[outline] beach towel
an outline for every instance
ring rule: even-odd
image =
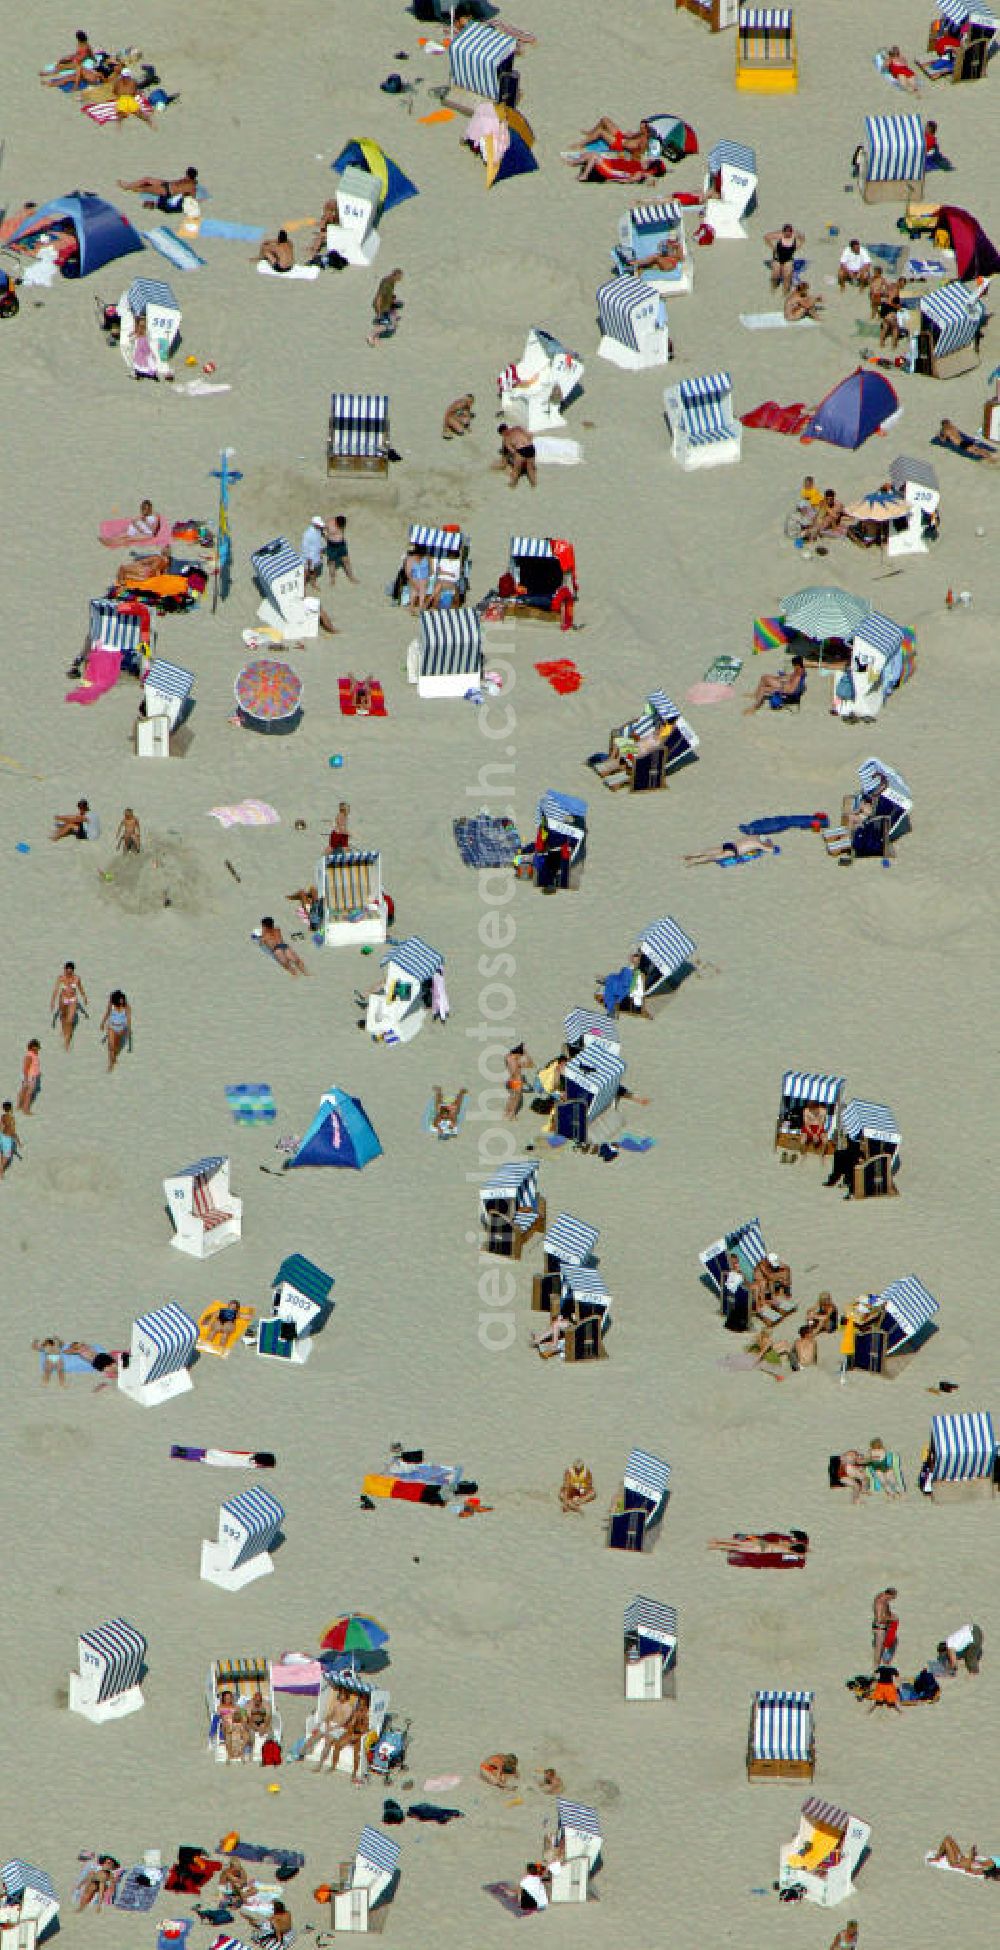
[[[457,1117],[455,1128],[443,1132],[435,1129],[433,1120],[435,1109],[433,1094],[427,1104],[422,1121],[422,1128],[424,1132],[430,1134],[443,1141],[457,1136],[464,1122],[466,1105],[464,1099]]]
[[[936,1860],[934,1851],[928,1851],[924,1858],[925,1864],[948,1872],[957,1873],[984,1886],[988,1886],[986,1877],[979,1876],[970,1876],[968,1871],[962,1868],[957,1864],[953,1864],[944,1859]]]
[[[143,1864],[138,1864],[124,1871],[115,1888],[113,1906],[134,1913],[145,1913],[152,1909],[162,1886],[165,1872],[162,1868],[148,1868]]]
[[[202,218],[200,233],[201,238],[214,238],[229,241],[260,242],[264,237],[267,231],[262,227],[212,218]]]
[[[384,718],[388,715],[381,683],[374,679],[367,680],[369,688],[369,707],[367,712],[358,713],[354,698],[353,688],[349,678],[341,677],[338,681],[339,707],[342,715],[349,717],[366,716],[377,718]]]
[[[535,663],[535,669],[551,686],[560,695],[567,695],[579,689],[584,679],[573,659],[565,658],[546,662]]]
[[[761,331],[793,327],[815,327],[818,321],[808,318],[793,321],[786,318],[782,310],[770,312],[739,314],[740,323],[746,330]]]
[[[791,830],[807,830],[820,831],[830,825],[829,815],[824,812],[815,812],[807,815],[803,814],[768,816],[761,817],[740,825],[739,832],[750,837],[762,837],[774,835]]]
[[[704,674],[704,683],[728,687],[735,686],[742,670],[744,660],[733,655],[721,654],[714,659]]]
[[[171,390],[176,395],[185,395],[197,397],[203,397],[231,392],[232,388],[229,383],[213,383],[201,378],[196,378],[189,381],[174,384]]]
[[[868,1488],[871,1493],[898,1494],[905,1494],[905,1480],[898,1452],[886,1451],[886,1468],[878,1469],[866,1464]]]
[[[773,400],[768,400],[757,408],[740,416],[742,424],[753,429],[769,430],[779,434],[798,435],[802,433],[812,417],[812,410],[800,401],[786,407]]]
[[[79,686],[65,694],[65,701],[89,706],[114,687],[121,673],[122,651],[101,646],[92,646],[87,655],[84,680]]]
[[[129,532],[134,526],[136,517],[118,517],[102,521],[99,525],[99,539],[104,547],[121,548],[133,545],[152,548],[169,542],[171,535],[171,523],[161,516],[156,530],[151,535],[138,535]]]
[[[78,1355],[72,1355],[65,1352],[61,1356],[63,1372],[67,1376],[80,1375],[95,1376],[95,1371],[90,1362]],[[43,1351],[39,1356],[39,1364],[40,1372],[44,1373],[45,1363],[47,1357]],[[97,1344],[93,1344],[95,1353],[103,1353],[107,1351]]]
[[[125,117],[120,117],[117,102],[112,100],[98,103],[81,103],[82,112],[97,125],[102,127],[126,119],[135,119],[134,112],[126,111]],[[139,93],[135,98],[142,110],[148,112],[153,105],[148,94]]]
[[[453,821],[453,833],[463,864],[473,868],[497,868],[513,865],[522,848],[522,841],[516,828],[509,818],[491,816],[485,812],[469,817],[459,818]]]
[[[632,970],[628,965],[604,977],[602,985],[602,995],[603,1005],[608,1016],[613,1019],[616,1015],[618,1010],[630,997],[632,985]]]
[[[434,125],[448,122],[454,119],[454,111],[446,108],[440,108],[427,115],[417,118],[422,125]]]
[[[970,453],[967,446],[961,448],[957,448],[949,442],[943,441],[937,436],[933,436],[930,443],[958,457],[969,459],[975,462],[982,462],[987,460],[988,456],[978,453]],[[979,444],[991,447],[992,453],[1000,456],[1000,448],[993,443],[985,441],[979,442],[979,437],[962,433],[962,439],[967,442],[975,441]]]
[[[248,798],[243,801],[210,809],[208,815],[217,819],[222,827],[226,829],[237,826],[263,827],[280,824],[280,814],[267,802]]]
[[[733,701],[734,689],[731,684],[723,682],[710,682],[702,680],[690,687],[685,694],[685,701],[692,705],[699,706],[711,705],[716,703]]]
[[[535,456],[538,464],[556,464],[566,466],[580,464],[582,460],[582,454],[579,444],[573,440],[546,434],[536,434],[534,438]]]
[[[320,275],[320,267],[316,265],[300,265],[294,264],[286,271],[280,271],[267,262],[258,262],[257,267],[258,274],[280,279],[284,282],[295,280],[315,281]]]
[[[265,1084],[241,1084],[225,1087],[224,1093],[235,1122],[239,1124],[250,1125],[262,1122],[273,1122],[276,1117],[276,1107],[270,1085]]]
[[[204,267],[205,261],[189,245],[166,225],[154,227],[141,233],[145,242],[159,254],[172,263],[180,271],[192,271]]]
[[[654,1148],[658,1140],[649,1136],[640,1136],[624,1131],[615,1141],[620,1148],[626,1151],[643,1154]]]
[[[942,260],[911,256],[906,259],[904,267],[904,278],[913,281],[923,281],[946,276],[946,267]]]
[[[202,1448],[173,1444],[170,1449],[171,1459],[200,1463],[214,1467],[269,1469],[276,1466],[276,1456],[271,1452],[241,1452],[207,1448]]]
[[[507,1913],[519,1919],[525,1920],[529,1917],[543,1912],[528,1911],[521,1908],[518,1886],[514,1883],[501,1881],[484,1885],[484,1892],[495,1899]]]

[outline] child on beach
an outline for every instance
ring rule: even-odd
[[[18,1140],[12,1102],[4,1099],[0,1116],[0,1179],[4,1176],[13,1157],[20,1155]]]
[[[116,834],[116,849],[124,853],[141,853],[141,831],[140,822],[131,807],[125,807]]]
[[[65,1369],[63,1361],[64,1343],[60,1338],[51,1336],[43,1339],[34,1339],[31,1344],[33,1349],[41,1355],[41,1379],[43,1385],[48,1385],[53,1375],[57,1377],[60,1386],[65,1388],[66,1382]]]
[[[41,1079],[40,1044],[38,1040],[33,1038],[28,1043],[22,1065],[22,1080],[17,1101],[17,1109],[27,1116],[32,1114],[32,1107],[40,1091]]]

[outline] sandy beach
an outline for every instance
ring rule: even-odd
[[[6,1589],[0,1645],[8,1702],[1,1849],[49,1872],[67,1940],[140,1946],[192,1900],[164,1895],[148,1917],[71,1910],[80,1850],[213,1849],[226,1830],[307,1856],[287,1895],[297,1928],[328,1925],[312,1895],[381,1815],[382,1784],[210,1763],[205,1678],[218,1656],[314,1650],[328,1620],[356,1608],[389,1626],[391,1708],[412,1722],[406,1777],[464,1816],[442,1828],[407,1821],[387,1938],[401,1950],[504,1945],[513,1925],[482,1885],[520,1877],[555,1809],[533,1778],[547,1766],[603,1821],[597,1902],[534,1927],[600,1946],[824,1950],[850,1916],[866,1950],[978,1950],[996,1938],[995,1892],[923,1867],[945,1832],[999,1854],[996,1505],[933,1505],[915,1486],[932,1413],[999,1407],[991,1319],[995,913],[988,660],[998,621],[997,472],[929,447],[942,415],[978,430],[1000,334],[988,326],[980,369],[948,382],[896,373],[903,420],[853,453],[746,429],[740,466],[687,475],[672,461],[660,403],[665,382],[728,367],[738,414],[771,397],[815,403],[857,364],[868,298],[831,283],[846,238],[895,243],[902,204],[862,205],[849,171],[866,113],[933,114],[955,174],[927,181],[998,236],[996,77],[907,99],[872,68],[878,42],[922,53],[932,7],[799,4],[800,90],[786,98],[736,94],[733,40],[654,0],[512,8],[537,39],[518,62],[540,170],[488,190],[455,122],[422,124],[448,68],[396,0],[128,7],[109,0],[85,24],[110,47],[137,40],[179,100],[147,128],[98,128],[35,76],[70,45],[77,16],[50,1],[8,23],[0,205],[91,188],[140,218],[116,179],[198,165],[213,217],[267,228],[317,216],[348,137],[380,141],[421,192],[384,218],[378,266],[281,287],[251,270],[255,244],[196,238],[205,268],[182,276],[152,252],[21,297],[20,317],[0,327],[4,508],[0,897],[6,917],[1,1095],[14,1098],[27,1038],[42,1041],[42,1091],[0,1195],[8,1327],[4,1379]],[[598,359],[595,301],[629,191],[579,184],[559,156],[602,111],[626,127],[669,107],[695,126],[701,153],[672,170],[664,191],[701,190],[705,153],[724,136],[755,146],[761,187],[747,242],[692,249],[696,288],[669,306],[675,361],[634,376]],[[220,449],[232,448],[233,592],[159,624],[157,653],[194,671],[196,707],[185,754],[160,765],[133,756],[134,681],[84,710],[64,702],[66,673],[114,567],[96,525],[139,504],[215,522]],[[412,522],[459,523],[471,535],[473,598],[497,582],[513,531],[573,539],[582,592],[573,636],[521,623],[487,640],[505,687],[491,708],[419,699],[404,670],[413,621],[386,598]],[[546,1146],[535,1115],[503,1123],[503,1051],[521,1039],[540,1063],[560,1048],[564,1017],[665,913],[696,941],[700,967],[653,1018],[623,1024],[631,1130],[656,1142],[613,1161]],[[792,1270],[800,1316],[824,1288],[840,1303],[914,1273],[939,1300],[938,1331],[896,1378],[839,1374],[836,1338],[823,1339],[815,1373],[735,1372],[698,1252],[753,1214]],[[277,1263],[302,1252],[335,1276],[335,1310],[303,1371],[235,1354],[196,1363],[192,1392],[149,1413],[84,1377],[42,1388],[33,1336],[126,1347],[133,1317],[172,1298],[191,1314],[224,1297],[267,1311]],[[416,933],[444,953],[452,1016],[396,1050],[359,1034],[354,992],[376,981],[377,957],[299,942],[311,979],[291,981],[249,938],[265,913],[298,928],[285,894],[313,879],[342,797],[355,845],[380,849],[400,937]],[[508,1156],[538,1158],[546,1205],[600,1227],[599,1266],[615,1301],[606,1361],[538,1362],[529,1345],[534,1242],[499,1307],[484,1297],[477,1186]],[[752,655],[752,624],[802,584],[842,584],[917,632],[917,669],[868,730],[830,716],[827,675],[812,669],[802,711],[742,716],[743,695],[778,658]],[[233,686],[257,607],[249,551],[344,510],[359,584],[323,592],[337,632],[288,653],[306,688],[295,737],[268,740],[232,724]],[[785,1169],[772,1143],[783,1071],[843,1073],[849,1094],[892,1106],[904,1139],[898,1197],[845,1204],[811,1158]],[[877,486],[896,453],[935,461],[941,486],[941,540],[898,565],[842,542],[804,564],[782,530],[805,471],[847,500]],[[913,824],[891,863],[838,868],[812,830],[781,835],[781,856],[725,873],[681,863],[762,815],[838,810],[873,753],[912,785]],[[541,324],[585,360],[584,396],[566,414],[585,459],[510,491],[495,465],[495,379]],[[171,1443],[273,1451],[286,1523],[273,1575],[231,1595],[198,1580],[199,1548],[244,1477],[172,1462]],[[555,896],[462,866],[451,822],[484,806],[530,831],[547,788],[588,799],[588,854],[579,889]],[[94,299],[116,300],[134,275],[168,279],[183,306],[183,347],[232,391],[205,399],[133,382],[97,330]],[[983,1626],[983,1672],[946,1681],[935,1708],[869,1716],[843,1683],[869,1667],[871,1595],[898,1587],[900,1669],[911,1675],[965,1618]],[[771,1884],[810,1790],[872,1824],[871,1854],[849,1904],[779,1904]],[[702,744],[661,795],[608,794],[584,762],[657,686],[683,706]],[[145,1710],[102,1728],[66,1711],[78,1632],[120,1613],[149,1638]],[[161,1182],[189,1159],[226,1152],[244,1209],[242,1242],[210,1264],[172,1253]],[[816,1784],[746,1780],[750,1695],[764,1686],[816,1692]],[[280,1172],[277,1137],[302,1134],[333,1084],[361,1097],[385,1153],[365,1170]],[[397,463],[387,479],[345,486],[325,474],[330,393],[387,391]],[[769,307],[762,234],[790,217],[805,234],[810,279],[827,303],[817,331],[747,333],[737,315]],[[640,1706],[623,1701],[622,1612],[638,1592],[678,1609],[677,1699]],[[393,1442],[463,1466],[489,1513],[358,1503]],[[671,1501],[654,1551],[632,1556],[605,1548],[603,1520],[634,1445],[670,1460]],[[707,1538],[792,1526],[812,1539],[805,1573],[768,1579],[729,1568]],[[904,1459],[906,1498],[830,1494],[826,1458],[879,1436]],[[51,983],[74,958],[91,1000],[68,1057],[48,1019]],[[108,1077],[97,1021],[119,985],[134,1008],[134,1049]],[[437,1144],[422,1126],[433,1085],[471,1093],[459,1141]],[[342,718],[336,679],[349,671],[382,679],[386,721]],[[374,285],[399,265],[405,304],[395,338],[367,346]],[[722,653],[744,659],[731,702],[686,707],[684,695]],[[49,821],[85,794],[102,819],[98,843],[49,845]],[[558,1510],[561,1471],[579,1454],[593,1469],[598,1502],[576,1518]],[[225,1086],[267,1080],[276,1123],[236,1127]],[[252,795],[275,806],[280,825],[222,831],[208,809]],[[516,1751],[523,1785],[509,1798],[478,1779],[481,1759]],[[470,436],[443,444],[442,409],[466,390],[478,397]],[[566,653],[585,681],[559,697],[533,666]],[[123,806],[143,823],[139,862],[113,854]],[[395,99],[378,88],[394,68],[420,88]],[[305,1717],[285,1702],[286,1743]]]

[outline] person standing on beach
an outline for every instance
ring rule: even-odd
[[[115,1067],[119,1056],[124,1048],[131,1048],[132,1030],[132,1010],[124,991],[117,989],[111,992],[100,1026],[105,1035],[108,1053],[107,1067],[109,1072]]]
[[[895,1587],[887,1587],[875,1595],[873,1603],[872,1628],[873,1648],[873,1666],[877,1669],[882,1663],[885,1652],[894,1650],[898,1631],[898,1619],[893,1610],[893,1602],[898,1595]]]
[[[20,1155],[13,1105],[10,1100],[4,1100],[0,1114],[0,1179],[4,1176],[8,1167],[14,1156]]]
[[[335,584],[337,573],[342,570],[350,582],[357,584],[359,579],[354,572],[350,557],[349,546],[346,535],[347,518],[345,514],[336,514],[326,522],[326,552],[328,576],[331,585]]]
[[[17,1101],[17,1109],[26,1116],[31,1115],[33,1105],[40,1091],[41,1081],[40,1042],[36,1039],[31,1039],[27,1046],[22,1066],[22,1080]]]
[[[401,303],[396,294],[396,287],[403,274],[402,269],[396,268],[380,281],[373,302],[373,328],[367,339],[368,345],[373,346],[381,340],[394,335],[397,326]]]
[[[81,1003],[85,1008],[88,1003],[88,997],[73,961],[67,961],[55,983],[50,1003],[50,1011],[58,1017],[65,1050],[70,1050]]]

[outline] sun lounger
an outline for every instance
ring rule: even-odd
[[[210,1331],[218,1319],[220,1308],[226,1303],[214,1302],[203,1310],[198,1319],[198,1337],[196,1345],[198,1353],[213,1355],[225,1360],[254,1318],[255,1308],[248,1306],[237,1306],[235,1319],[222,1329],[221,1336],[211,1337]]]

